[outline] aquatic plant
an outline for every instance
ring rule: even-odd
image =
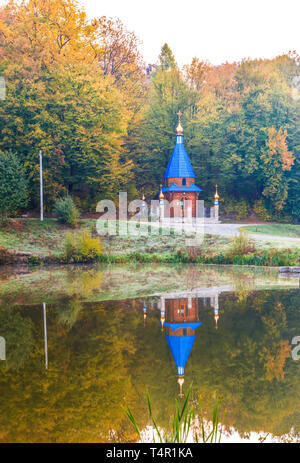
[[[222,431],[222,426],[219,422],[219,412],[222,399],[219,397],[216,401],[213,410],[211,427],[207,427],[203,414],[202,401],[201,396],[199,402],[199,410],[195,409],[194,405],[190,405],[190,397],[192,388],[192,384],[188,390],[183,404],[180,410],[177,398],[175,401],[175,410],[172,419],[172,427],[170,432],[164,432],[155,419],[153,415],[151,401],[149,392],[148,390],[146,396],[150,422],[153,428],[152,439],[154,444],[158,438],[159,443],[184,443],[191,439],[197,443],[216,443],[221,441]],[[127,417],[134,427],[141,442],[145,441],[143,431],[141,431],[129,407],[126,405],[123,409]]]

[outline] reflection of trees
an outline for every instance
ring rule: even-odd
[[[159,323],[159,312],[149,306],[145,328],[141,311],[142,301],[84,304],[76,295],[48,308],[49,371],[45,371],[43,365],[43,332],[41,306],[0,312],[0,328],[6,324],[7,339],[15,339],[26,353],[18,372],[0,368],[0,387],[2,399],[0,405],[0,429],[10,430],[0,433],[0,441],[56,441],[83,442],[114,440],[134,440],[135,436],[122,411],[121,404],[127,401],[141,427],[148,425],[144,391],[149,387],[154,414],[162,425],[168,426],[178,392],[175,365]],[[300,433],[300,421],[296,411],[300,409],[299,364],[289,358],[289,342],[300,330],[299,301],[300,297],[297,291],[261,291],[240,299],[224,294],[220,299],[220,329],[215,331],[211,307],[199,306],[200,316],[203,325],[197,335],[186,369],[186,385],[194,384],[193,401],[197,402],[200,393],[209,416],[213,407],[215,391],[224,396],[224,406],[228,409],[227,424],[234,426],[243,436],[252,431],[263,431],[281,435],[288,433],[293,425],[295,434]]]
[[[17,370],[24,366],[30,355],[33,345],[33,341],[32,332],[33,324],[30,318],[23,316],[9,308],[5,310],[0,310],[0,320],[1,334],[6,340],[6,362],[0,362],[0,366],[2,371],[6,369]]]
[[[72,328],[76,321],[82,308],[82,304],[81,300],[77,297],[76,296],[74,297],[66,300],[64,304],[57,306],[54,307],[54,309],[57,313],[57,317],[59,322],[68,328]]]
[[[199,358],[199,363],[192,362],[196,371],[194,375],[197,389],[204,394],[208,402],[210,393],[214,390],[224,394],[225,400],[225,405],[228,409],[228,423],[236,427],[242,434],[247,432],[264,430],[273,433],[277,432],[278,426],[289,413],[299,407],[300,401],[298,371],[298,365],[289,358],[289,342],[293,335],[292,332],[300,329],[300,313],[295,320],[295,297],[299,308],[300,297],[297,292],[289,293],[278,291],[253,293],[241,304],[230,298],[223,299],[221,303],[221,327],[218,333],[211,333],[211,336],[199,338],[193,352],[193,359]],[[287,427],[281,432],[290,432]]]

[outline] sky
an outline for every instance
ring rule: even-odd
[[[300,16],[300,0],[294,0],[150,0],[80,0],[89,17],[107,16],[120,18],[129,30],[133,30],[142,42],[140,49],[147,63],[156,63],[162,45],[167,42],[171,48],[179,65],[188,64],[195,55],[202,60],[207,60],[213,64],[238,61],[244,58],[271,58],[295,49],[300,55],[300,36],[299,32]]]

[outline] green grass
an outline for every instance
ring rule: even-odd
[[[201,245],[193,248],[187,248],[186,240],[187,236],[183,234],[176,234],[172,229],[170,234],[165,234],[166,229],[156,228],[156,233],[145,236],[145,225],[141,224],[139,236],[104,236],[100,237],[103,247],[103,262],[119,263],[132,261],[139,262],[173,262],[187,262],[217,264],[254,265],[295,265],[300,251],[300,242],[273,241],[270,233],[270,239],[257,238],[254,243],[258,256],[252,256],[234,259],[228,255],[233,254],[230,250],[232,245],[232,238],[206,234]],[[0,246],[24,254],[30,254],[31,263],[39,262],[40,260],[59,263],[63,253],[66,234],[70,231],[69,227],[59,223],[54,219],[45,219],[43,223],[38,219],[16,219],[10,221],[7,226],[0,228]],[[256,233],[267,234],[267,230],[278,235],[280,231],[286,234],[290,229],[294,233],[298,232],[300,237],[300,226],[290,225],[260,225],[243,227],[248,231]],[[96,238],[96,219],[82,219],[74,232],[79,233],[84,229],[89,229]],[[271,255],[272,251],[278,255]],[[286,250],[287,257],[283,256]]]
[[[300,225],[284,224],[271,224],[269,225],[246,226],[241,229],[243,229],[250,233],[260,234],[274,236],[287,237],[296,238],[300,238]]]
[[[65,232],[64,228],[55,220],[51,219],[46,219],[42,222],[38,219],[31,219],[21,220],[16,219],[11,221],[8,225],[0,228],[0,245],[23,253],[31,253],[39,255],[46,255],[50,253],[57,254],[61,251]]]
[[[38,219],[16,219],[10,222],[8,226],[0,228],[0,246],[2,246],[18,252],[27,253],[39,256],[48,256],[46,255],[58,256],[63,252],[65,237],[70,228],[57,222],[55,219],[45,219],[43,223]],[[105,254],[118,256],[132,253],[161,254],[170,254],[186,248],[186,235],[176,235],[172,229],[170,235],[165,235],[163,230],[160,228],[156,230],[157,234],[153,234],[149,233],[148,236],[143,236],[143,223],[139,230],[141,232],[139,236],[104,236],[100,238],[103,244]],[[212,236],[207,235],[202,246],[202,252],[207,253],[218,250],[220,252],[224,252],[230,243],[230,239],[224,237]],[[79,228],[74,231],[80,232],[80,229],[90,229],[96,237],[96,220],[92,219],[85,219],[79,221]]]

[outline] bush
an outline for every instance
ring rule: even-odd
[[[228,215],[233,215],[239,220],[246,218],[249,215],[250,211],[249,207],[246,201],[245,200],[235,201],[237,200],[228,199],[228,200],[224,202],[224,206],[225,214]]]
[[[265,221],[269,221],[271,220],[271,216],[268,211],[264,204],[263,200],[259,200],[255,202],[253,208],[254,213],[256,214],[258,218]]]
[[[78,221],[79,216],[79,212],[72,198],[68,196],[65,198],[61,198],[56,201],[55,205],[54,214],[57,219],[60,223],[64,223],[70,225],[71,227],[75,227]]]
[[[255,251],[255,246],[254,241],[250,238],[248,236],[246,232],[240,232],[240,234],[232,239],[231,246],[229,252],[234,256],[242,256],[251,253]]]
[[[103,251],[103,247],[101,243],[99,238],[93,238],[90,231],[86,230],[78,233],[67,233],[66,236],[64,246],[64,255],[67,261],[80,262],[89,262],[95,260],[100,257]]]

